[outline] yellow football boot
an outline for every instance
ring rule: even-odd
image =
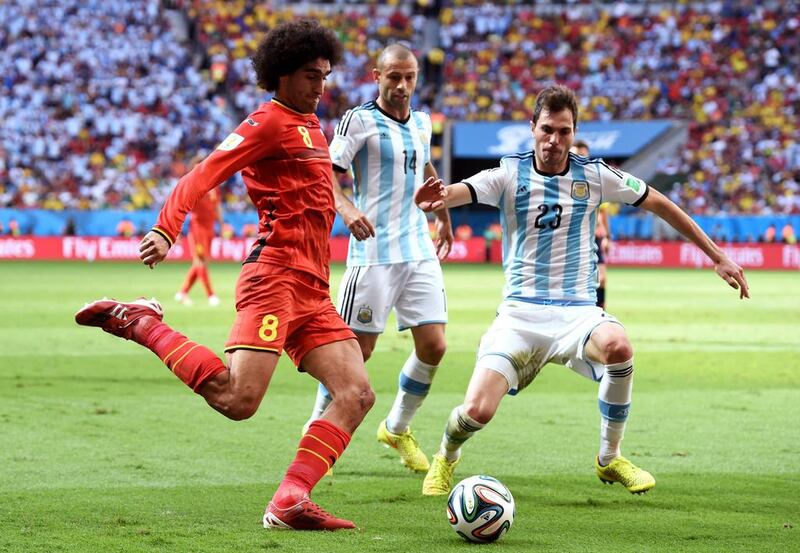
[[[638,467],[622,456],[620,456],[604,467],[599,464],[598,458],[595,458],[595,464],[596,472],[600,480],[609,485],[619,481],[630,493],[641,494],[645,493],[654,487],[656,482],[653,476],[648,472]]]
[[[432,457],[432,462],[423,482],[422,494],[428,496],[434,496],[447,495],[451,490],[454,470],[459,461],[457,460],[450,462],[442,455],[437,453]]]
[[[377,431],[377,439],[387,447],[391,447],[397,450],[400,456],[402,464],[414,472],[425,472],[429,469],[430,464],[426,456],[420,448],[410,429],[403,433],[397,434],[388,431],[385,419],[380,424]]]

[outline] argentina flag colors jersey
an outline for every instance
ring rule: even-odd
[[[437,258],[429,232],[426,216],[413,202],[414,193],[424,180],[424,167],[430,160],[431,124],[429,114],[412,110],[407,121],[399,121],[382,110],[374,100],[348,111],[337,126],[330,148],[334,169],[342,173],[352,166],[354,177],[353,203],[375,226],[375,237],[360,242],[351,235],[347,262],[347,266],[362,266],[417,261]]]
[[[590,159],[570,153],[566,171],[557,175],[543,175],[536,170],[533,151],[503,157],[498,168],[483,171],[464,181],[473,191],[473,201],[499,207],[503,234],[503,263],[506,282],[504,290],[505,299],[557,305],[594,305],[596,300],[596,246],[594,238],[596,212],[600,203],[609,201],[637,205],[647,197],[648,187],[644,182],[631,175],[609,166],[601,159]]]

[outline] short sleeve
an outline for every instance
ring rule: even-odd
[[[482,171],[462,181],[471,188],[477,202],[482,204],[500,207],[500,200],[505,190],[515,182],[516,166],[508,158],[502,158],[499,167]]]
[[[340,172],[346,172],[349,168],[356,154],[364,144],[366,140],[366,132],[358,110],[352,109],[347,111],[337,126],[329,148],[333,167]]]
[[[635,206],[639,205],[648,195],[649,187],[644,181],[626,172],[610,167],[600,160],[598,167],[600,178],[603,201],[619,202]]]
[[[432,129],[432,123],[429,114],[422,112],[413,112],[419,129],[420,129],[420,138],[424,147],[424,163],[426,164],[431,162],[431,151]]]

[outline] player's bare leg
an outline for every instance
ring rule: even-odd
[[[605,483],[621,482],[631,493],[643,493],[655,486],[655,480],[650,473],[634,465],[621,455],[620,444],[623,438],[630,409],[633,379],[633,349],[622,326],[614,323],[603,323],[594,330],[585,348],[585,354],[590,360],[605,365],[605,372],[598,389],[598,402],[601,413],[600,449],[595,462],[596,474]]]
[[[332,395],[321,381],[318,386],[315,402],[311,415],[303,427],[302,434],[307,432],[312,422],[320,418],[331,403],[332,401]],[[355,332],[358,345],[362,355],[362,358],[365,363],[370,358],[378,339],[379,334],[370,334]],[[326,474],[328,476],[333,476],[333,471],[331,467]]]
[[[225,416],[233,420],[243,420],[251,417],[256,413],[265,394],[279,358],[278,354],[272,352],[256,351],[240,349],[227,354],[228,369],[219,373],[204,383],[197,391],[207,402],[210,406]]]
[[[304,431],[313,421],[320,418],[332,401],[332,397],[330,393],[322,382],[320,382],[313,410],[311,415],[304,427]],[[369,360],[376,345],[379,335],[356,332],[355,333],[364,364]]]
[[[129,303],[105,298],[86,305],[75,317],[77,323],[84,326],[96,326],[111,334],[137,343],[153,351],[176,376],[205,399],[215,409],[227,417],[236,420],[246,419],[256,412],[266,391],[278,359],[276,353],[238,350],[228,356],[227,364],[208,348],[189,339],[163,322],[163,311],[158,301],[141,298]]]
[[[322,417],[339,426],[349,433],[354,432],[374,403],[374,394],[369,384],[369,380],[358,344],[353,340],[343,340],[318,347],[310,351],[302,361],[302,369],[325,385],[332,395],[333,400]]]
[[[290,466],[264,516],[264,527],[304,530],[330,530],[356,527],[352,522],[331,516],[310,500],[310,491],[345,449],[353,432],[374,402],[374,395],[370,387],[359,349],[354,340],[346,340],[314,348],[303,360],[303,368],[329,387],[334,399],[324,418],[313,423],[301,440],[295,460]],[[235,421],[249,418],[258,410],[278,361],[277,353],[239,349],[227,355],[227,366],[209,349],[193,342],[163,323],[161,306],[154,300],[139,300],[126,302],[104,299],[87,305],[76,314],[76,323],[86,326],[96,326],[114,335],[134,341],[156,353],[172,372],[205,399],[211,407]]]
[[[316,378],[329,390],[332,400],[322,417],[311,422],[299,445],[297,455],[287,471],[284,479],[267,507],[263,520],[265,528],[328,530],[355,528],[353,522],[332,516],[310,500],[311,489],[335,463],[349,443],[351,436],[375,401],[371,390],[359,347],[355,340],[343,340],[318,347],[306,354],[301,363],[303,369]]]

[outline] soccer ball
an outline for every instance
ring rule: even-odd
[[[496,479],[489,476],[476,475],[465,479],[456,484],[449,495],[447,506],[447,513],[451,526],[463,538],[472,542],[493,542],[505,534],[512,525],[515,514],[515,503],[512,495],[506,486]]]

